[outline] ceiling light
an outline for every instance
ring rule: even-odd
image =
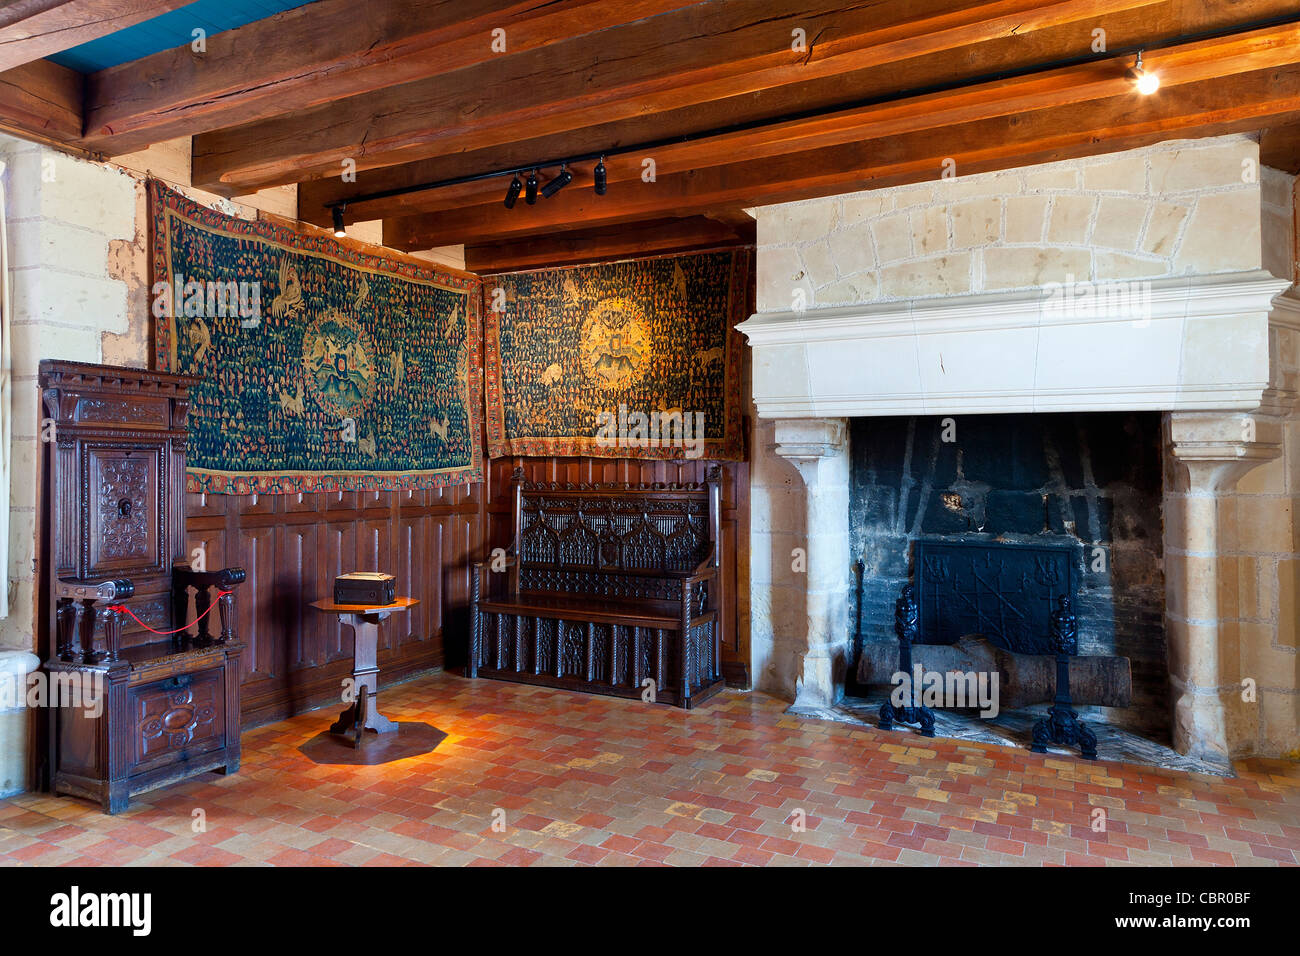
[[[533,205],[537,202],[538,186],[538,181],[535,169],[530,172],[526,185],[525,200],[527,205]]]
[[[504,201],[505,208],[513,208],[521,192],[523,184],[516,173],[509,185]]]
[[[346,229],[344,219],[344,205],[336,205],[332,209],[334,237],[338,238],[342,238],[346,236]]]
[[[607,170],[602,156],[599,161],[594,170],[594,191],[596,195],[605,195],[607,190]]]
[[[542,195],[549,199],[572,181],[572,175],[567,169],[567,164],[562,166],[560,173],[553,179],[548,182],[542,189]]]
[[[1156,92],[1160,86],[1160,80],[1158,74],[1145,70],[1143,66],[1142,50],[1137,53],[1135,64],[1131,72],[1131,76],[1135,79],[1137,91],[1144,95],[1150,95]]]

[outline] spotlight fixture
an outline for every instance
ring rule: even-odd
[[[514,206],[524,185],[523,184],[516,173],[509,185],[504,201],[504,206],[508,209]]]
[[[1131,71],[1131,75],[1135,81],[1138,92],[1144,95],[1150,95],[1156,92],[1160,86],[1160,79],[1156,73],[1145,70],[1143,66],[1143,54],[1140,50],[1136,56],[1135,64]]]
[[[337,239],[346,237],[346,229],[344,219],[344,213],[345,205],[337,205],[332,208],[333,226],[334,235]]]
[[[594,191],[596,195],[605,195],[607,191],[607,170],[602,156],[594,169]]]
[[[535,168],[530,173],[526,185],[525,200],[527,205],[533,205],[537,202],[538,186],[538,180]]]
[[[563,164],[559,174],[542,188],[542,195],[548,199],[552,197],[572,181],[572,175],[567,169],[567,164]]]

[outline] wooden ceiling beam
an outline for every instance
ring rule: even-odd
[[[660,140],[740,122],[821,109],[829,111],[846,102],[888,96],[896,91],[960,83],[970,76],[1008,72],[1070,57],[1087,48],[1085,22],[1017,34],[984,43],[958,57],[947,52],[912,58],[882,70],[861,70],[818,81],[802,82],[713,103],[695,104],[630,120],[606,122],[565,133],[527,138],[515,143],[361,171],[354,183],[343,182],[337,175],[300,183],[299,210],[302,218],[322,225],[329,224],[329,204],[364,194],[396,190],[517,165],[597,152],[622,144]],[[1108,41],[1114,49],[1131,48],[1138,44],[1162,42],[1186,31],[1198,32],[1225,29],[1239,20],[1273,16],[1285,9],[1277,0],[1251,0],[1230,9],[1203,5],[1197,0],[1170,0],[1160,6],[1114,14],[1105,19]],[[350,204],[349,213],[363,219],[387,218],[472,202],[454,197],[505,189],[505,180]],[[721,151],[721,158],[709,159],[709,147],[654,151],[661,168],[664,155],[692,156],[697,163],[730,162],[736,153]],[[831,134],[844,112],[839,110],[829,125]],[[1100,67],[1115,72],[1115,63]],[[1149,57],[1164,57],[1153,50]]]
[[[885,137],[1068,104],[1135,95],[1124,63],[1103,60],[1024,78],[1003,80],[951,92],[934,94],[665,147],[652,151],[658,176],[667,176],[734,162],[736,155],[759,160],[819,148]],[[1300,24],[1270,28],[1228,38],[1204,41],[1154,52],[1146,57],[1146,67],[1159,73],[1164,91],[1183,85],[1278,66],[1300,64],[1300,28]],[[350,215],[360,219],[382,218],[486,204],[502,194],[505,178],[458,185],[374,201],[349,204]],[[607,157],[608,181],[612,190],[640,187],[642,155]],[[572,169],[582,184],[590,180],[588,167]]]
[[[466,269],[477,274],[490,274],[594,262],[603,262],[663,254],[751,244],[755,241],[755,221],[731,225],[703,216],[639,223],[630,227],[621,225],[552,236],[465,247]]]
[[[557,0],[478,0],[471,6],[463,0],[396,0],[368,4],[359,16],[356,0],[321,0],[208,38],[206,52],[197,55],[186,45],[92,74],[87,81],[86,146],[115,156],[134,151],[156,142],[286,114],[480,64],[497,57],[541,50],[560,41],[689,5],[690,0]],[[493,29],[505,30],[506,54],[493,51]]]
[[[415,249],[460,242],[472,245],[550,235],[577,228],[601,228],[640,220],[703,214],[705,210],[800,200],[938,178],[944,159],[952,158],[960,175],[1134,148],[1174,137],[1196,137],[1243,131],[1300,121],[1300,66],[1291,66],[1171,87],[1152,97],[1121,96],[1088,103],[1053,107],[801,152],[766,160],[751,160],[659,177],[657,182],[595,196],[590,189],[570,187],[530,208],[506,210],[498,203],[384,221],[384,243],[399,249]]]
[[[702,103],[742,97],[776,86],[822,79],[1066,23],[1093,24],[1111,13],[1159,7],[1162,0],[904,0],[852,4],[822,0],[793,11],[785,0],[711,0],[665,15],[514,56],[504,56],[473,68],[195,137],[192,170],[195,185],[218,191],[248,192],[271,185],[337,175],[343,162],[352,159],[359,170],[469,150],[477,150]],[[792,50],[792,32],[805,30],[809,48]],[[1081,33],[1073,49],[1088,49]]]
[[[0,128],[21,137],[66,145],[75,143],[80,137],[83,77],[75,71],[46,60],[37,60],[0,73]]]
[[[6,71],[113,33],[183,6],[193,0],[13,0],[0,7],[0,71]]]

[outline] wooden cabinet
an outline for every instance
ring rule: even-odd
[[[236,567],[211,572],[188,564],[184,532],[185,423],[191,379],[171,374],[104,366],[42,361],[40,377],[46,416],[42,510],[41,586],[49,635],[50,784],[53,792],[97,799],[110,814],[126,808],[130,795],[209,770],[235,771],[239,763],[241,645],[235,634],[235,591],[246,575]]]

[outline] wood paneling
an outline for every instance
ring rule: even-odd
[[[273,496],[188,495],[187,545],[191,552],[202,546],[207,567],[240,566],[249,573],[239,604],[238,632],[244,643],[243,703],[245,719],[252,723],[275,719],[340,700],[342,681],[352,670],[352,635],[335,617],[309,609],[308,602],[331,595],[334,576],[349,570],[384,570],[397,574],[400,591],[422,601],[408,614],[391,617],[381,629],[380,662],[385,683],[444,663],[444,640],[464,643],[463,631],[449,631],[447,621],[462,621],[468,597],[467,559],[479,541],[482,524],[481,485],[404,492],[344,492]]]
[[[334,575],[351,570],[383,570],[397,575],[399,592],[422,602],[405,614],[392,616],[381,628],[379,660],[383,685],[440,665],[458,671],[467,659],[470,562],[511,543],[509,477],[517,465],[533,480],[588,482],[703,482],[709,461],[667,462],[564,458],[505,458],[491,461],[485,484],[395,492],[345,492],[269,496],[188,495],[187,547],[191,556],[201,547],[206,568],[243,567],[249,576],[240,591],[238,633],[244,644],[242,701],[247,726],[341,701],[342,682],[352,671],[352,634],[333,617],[308,608],[309,602],[331,594]],[[742,582],[748,579],[748,464],[726,461],[722,489],[723,671],[729,685],[749,687],[749,642],[747,620],[737,611]]]

